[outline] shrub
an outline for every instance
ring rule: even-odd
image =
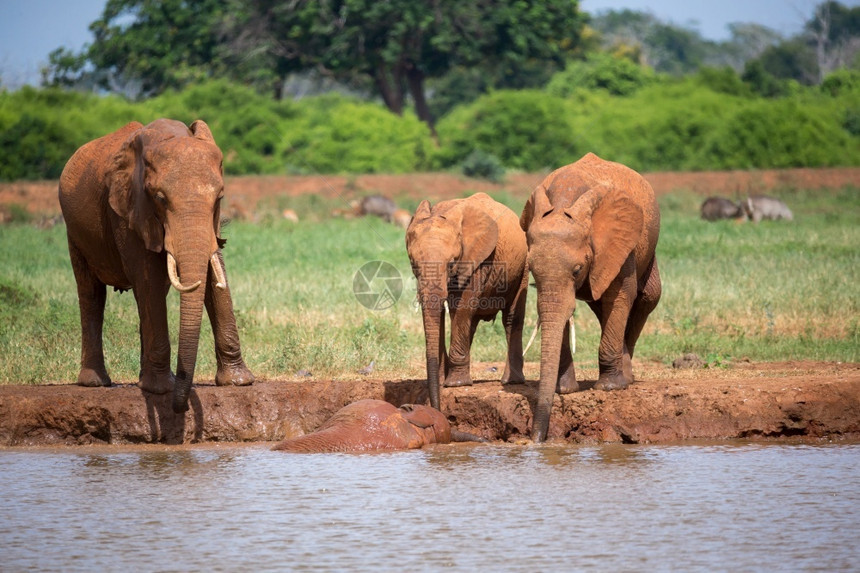
[[[714,131],[705,146],[705,163],[712,168],[778,168],[856,164],[860,156],[855,145],[851,145],[850,136],[842,129],[838,118],[831,117],[810,105],[808,101],[790,99],[769,102],[759,101],[740,109]]]
[[[285,162],[298,172],[339,173],[396,173],[427,170],[433,144],[427,126],[409,111],[400,118],[378,104],[366,103],[339,95],[326,95],[304,99],[296,105],[300,113],[294,122],[284,125]]]
[[[747,97],[753,95],[749,85],[745,84],[735,71],[730,67],[726,66],[721,68],[717,68],[703,67],[695,74],[694,78],[696,83],[713,91],[719,93],[723,93],[735,96],[740,96]]]
[[[822,92],[831,96],[837,96],[856,92],[860,96],[860,70],[842,69],[834,72],[825,77],[820,87]]]
[[[466,158],[461,165],[461,169],[464,175],[469,177],[486,179],[492,182],[500,182],[504,179],[505,173],[505,169],[496,156],[478,149],[474,149]]]
[[[578,150],[578,137],[569,121],[571,109],[563,99],[535,90],[510,91],[502,90],[483,96],[468,106],[458,108],[439,122],[437,129],[442,146],[436,154],[436,166],[449,167],[459,164],[476,149],[495,155],[506,167],[527,170],[537,170],[567,164],[585,153]]]
[[[654,81],[656,77],[653,71],[637,64],[628,59],[601,52],[589,54],[585,61],[574,61],[568,63],[566,69],[553,75],[545,90],[552,95],[562,97],[570,97],[578,90],[604,90],[612,95],[625,96],[632,94],[642,87]]]

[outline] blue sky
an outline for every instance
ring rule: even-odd
[[[38,84],[40,67],[47,63],[49,52],[62,46],[76,51],[92,39],[87,26],[100,16],[106,0],[0,0],[0,77],[4,86],[15,88],[25,83]],[[662,20],[695,28],[706,38],[720,40],[728,38],[727,24],[735,22],[754,22],[768,26],[786,35],[796,34],[812,13],[819,0],[580,0],[582,11],[593,13],[608,9],[631,9],[650,12]],[[860,0],[842,0],[843,5],[860,6]]]

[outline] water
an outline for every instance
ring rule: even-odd
[[[860,565],[860,445],[815,446],[750,444],[683,446],[514,447],[459,444],[403,453],[301,455],[270,452],[266,446],[174,448],[0,451],[0,570],[129,571],[285,571],[746,571],[857,571]]]

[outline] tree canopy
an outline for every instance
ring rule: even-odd
[[[500,2],[463,2],[440,0],[434,2],[354,0],[323,2],[300,0],[288,3],[271,0],[253,0],[233,23],[232,57],[239,59],[244,54],[256,54],[267,61],[277,85],[282,85],[286,73],[310,69],[347,81],[365,81],[393,113],[402,114],[408,93],[418,116],[432,127],[433,121],[425,93],[425,79],[440,77],[455,67],[504,70],[523,67],[533,60],[550,60],[563,67],[565,50],[577,44],[583,19],[579,13],[577,0],[552,0],[534,3],[511,0]]]
[[[563,67],[566,53],[577,45],[584,18],[578,11],[578,0],[553,0],[531,3],[518,0],[465,2],[436,0],[430,2],[357,0],[248,0],[108,0],[101,18],[89,26],[96,39],[79,56],[59,49],[52,55],[46,83],[69,85],[88,75],[109,90],[149,96],[204,76],[227,76],[261,86],[270,86],[278,99],[288,74],[308,70],[367,88],[379,96],[390,110],[401,115],[409,95],[420,118],[432,127],[433,121],[425,92],[425,79],[440,77],[454,68],[481,68],[502,76],[528,67],[532,62],[551,62],[557,70]]]

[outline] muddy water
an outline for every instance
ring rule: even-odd
[[[295,455],[272,452],[265,446],[169,449],[0,451],[0,570],[158,570],[427,571],[672,570],[695,571],[856,570],[860,561],[860,445],[816,446],[735,444],[667,447],[617,445],[593,447],[440,446],[422,451],[365,455]]]

